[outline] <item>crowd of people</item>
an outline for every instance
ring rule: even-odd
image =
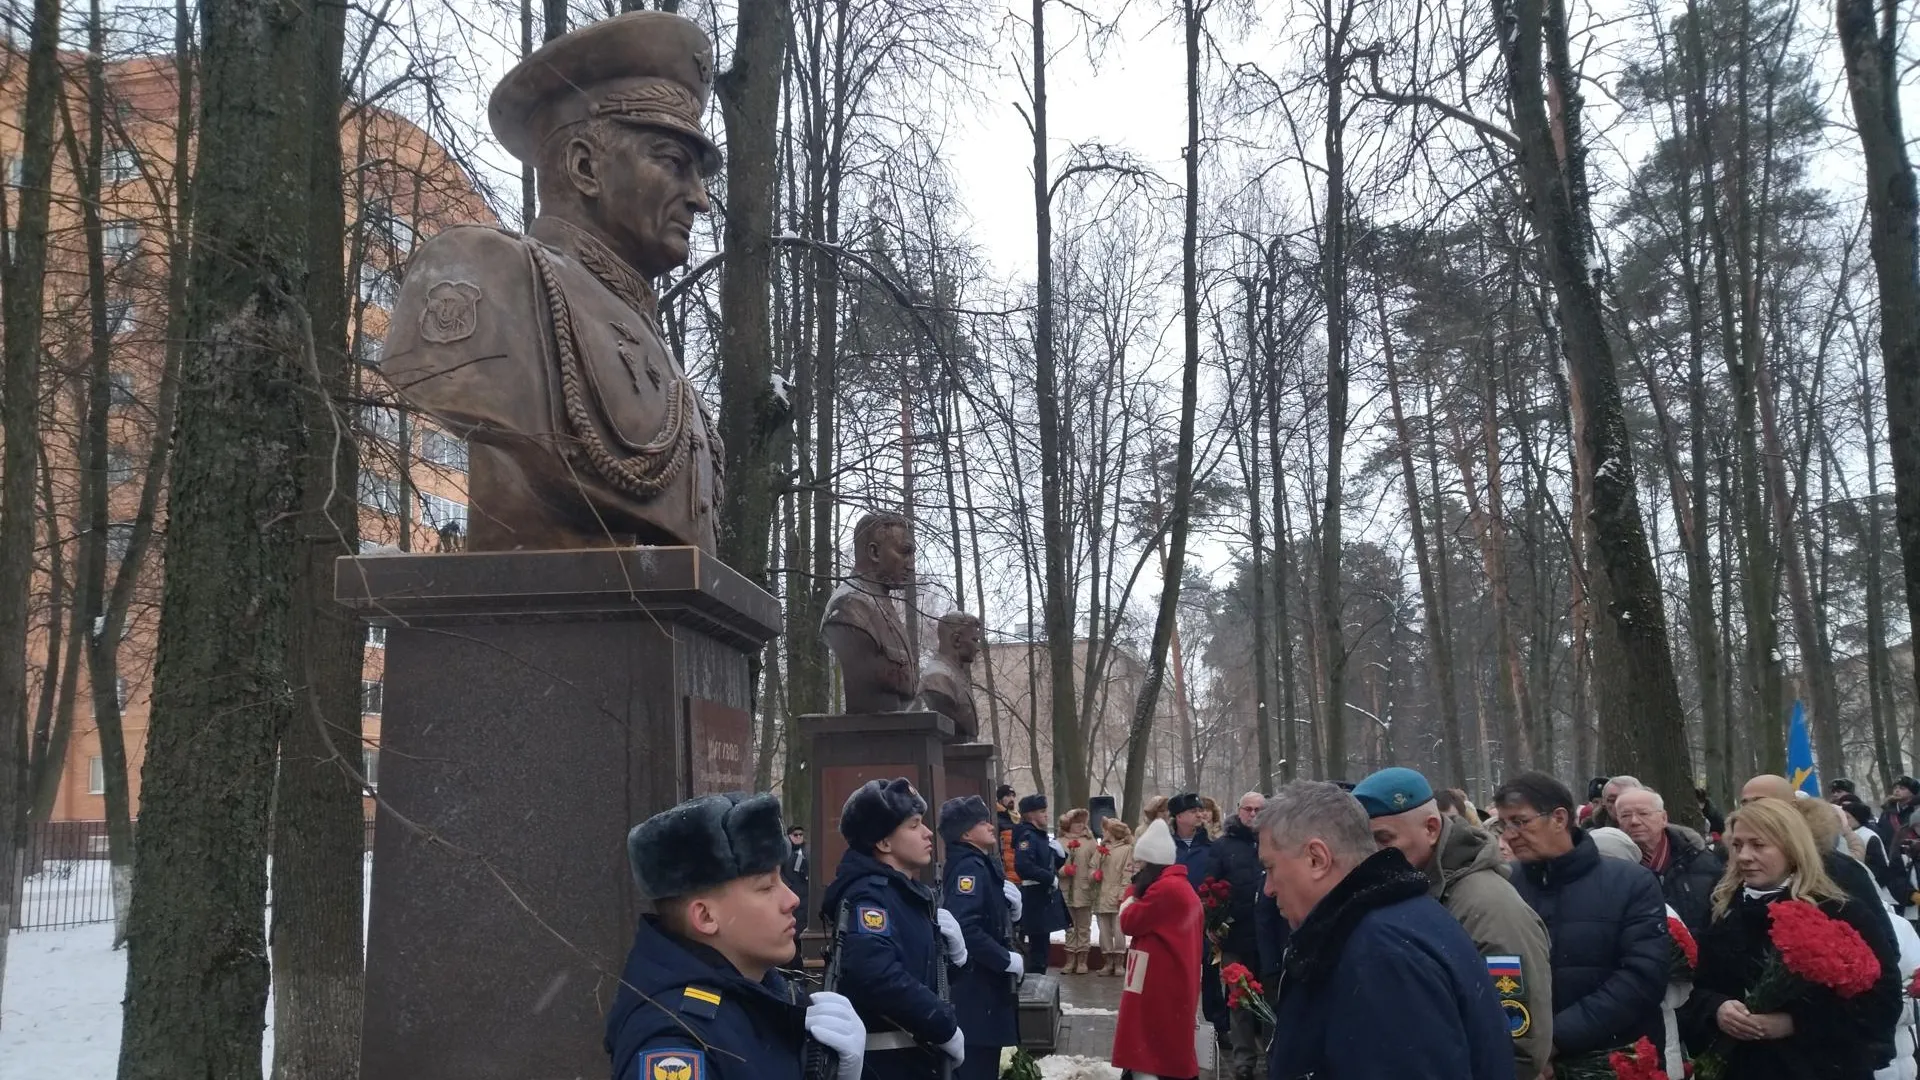
[[[1387,768],[1353,784],[1302,781],[1243,795],[1230,813],[1197,792],[1153,798],[1133,825],[1097,808],[1069,808],[1053,823],[1046,797],[1001,787],[993,807],[977,796],[948,800],[928,828],[928,805],[905,779],[869,782],[847,799],[838,823],[848,848],[813,910],[834,939],[826,990],[809,993],[785,973],[810,896],[804,832],[784,829],[772,796],[705,796],[647,820],[628,839],[635,878],[655,909],[642,923],[606,1029],[615,1080],[699,1080],[704,1077],[994,1078],[1018,1036],[1018,992],[1023,977],[1048,971],[1056,933],[1064,937],[1062,974],[1122,979],[1111,1063],[1136,1080],[1196,1077],[1201,1066],[1186,1016],[1202,1016],[1219,1038],[1222,1076],[1461,1080],[1681,1076],[1746,1080],[1915,1080],[1916,866],[1920,866],[1920,782],[1903,776],[1879,809],[1842,778],[1816,799],[1774,774],[1752,778],[1725,819],[1700,790],[1685,792],[1706,831],[1672,821],[1664,795],[1628,775],[1593,780],[1583,803],[1555,777],[1531,771],[1508,779],[1485,808],[1407,768]],[[945,847],[938,888],[922,882]]]

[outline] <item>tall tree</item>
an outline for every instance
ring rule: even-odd
[[[1355,5],[1353,0],[1325,0],[1321,10],[1322,74],[1327,95],[1324,149],[1326,169],[1321,254],[1323,300],[1326,306],[1327,374],[1326,382],[1327,456],[1318,566],[1320,635],[1323,654],[1323,684],[1326,763],[1331,779],[1344,779],[1347,769],[1345,734],[1347,650],[1341,589],[1344,452],[1349,423],[1350,335],[1348,300],[1348,199],[1345,143],[1347,116],[1345,85]]]
[[[1854,118],[1865,161],[1869,243],[1879,289],[1880,346],[1885,373],[1889,440],[1895,483],[1897,529],[1905,568],[1906,595],[1910,612],[1920,612],[1920,193],[1903,134],[1897,1],[1873,0],[1836,0],[1835,11]]]
[[[309,3],[209,0],[202,4],[201,92],[193,256],[177,443],[171,471],[164,587],[136,859],[136,902],[129,921],[128,979],[119,1068],[121,1080],[193,1077],[254,1080],[261,1075],[261,1042],[269,978],[265,933],[268,838],[276,755],[287,716],[289,613],[300,572],[303,483],[309,441],[299,387],[313,387],[307,302],[316,60],[316,14]]]

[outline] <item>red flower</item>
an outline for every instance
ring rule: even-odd
[[[1787,970],[1801,979],[1831,990],[1842,999],[1855,997],[1871,989],[1880,976],[1880,962],[1855,928],[1820,911],[1818,907],[1807,901],[1790,900],[1773,903],[1769,909],[1771,923],[1769,936]]]
[[[1097,845],[1097,853],[1103,856],[1110,854],[1109,846],[1104,842],[1102,842]]]
[[[1102,869],[1096,867],[1091,878],[1097,883],[1103,881],[1104,875]]]
[[[1660,1056],[1647,1037],[1642,1036],[1628,1052],[1616,1051],[1608,1055],[1608,1062],[1618,1080],[1669,1080],[1668,1076],[1659,1066]]]
[[[1920,998],[1920,970],[1917,970],[1913,979],[1908,986],[1906,992],[1909,997],[1916,998]]]
[[[1670,915],[1667,920],[1669,934],[1673,944],[1675,954],[1673,958],[1672,973],[1676,975],[1683,975],[1696,969],[1698,964],[1698,947],[1694,938],[1682,920]]]
[[[1061,875],[1065,877],[1074,877],[1076,872],[1075,864],[1067,863],[1061,870]]]
[[[1220,974],[1223,981],[1228,984],[1233,984],[1243,980],[1251,980],[1250,971],[1241,963],[1231,963],[1221,967]]]
[[[1070,839],[1067,844],[1068,850],[1075,850],[1080,846],[1081,842],[1077,839]]]

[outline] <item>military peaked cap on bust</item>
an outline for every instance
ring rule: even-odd
[[[546,43],[509,71],[492,93],[488,113],[493,132],[510,153],[523,162],[535,162],[545,141],[564,128],[595,118],[611,118],[679,133],[698,145],[703,176],[719,170],[720,153],[701,125],[713,81],[713,50],[705,33],[691,20],[667,12],[635,11],[594,22]]]
[[[791,851],[782,826],[780,800],[769,794],[711,794],[689,800],[651,817],[630,831],[627,842],[630,862],[642,895],[648,899],[684,896],[719,887],[735,879],[776,869]]]

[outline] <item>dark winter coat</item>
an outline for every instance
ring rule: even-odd
[[[1667,930],[1664,898],[1657,878],[1643,866],[1603,856],[1583,830],[1574,830],[1575,846],[1569,853],[1543,862],[1523,863],[1511,883],[1547,926],[1551,947],[1554,1046],[1556,1059],[1623,1047],[1645,1035],[1657,1046],[1664,1045],[1664,1025],[1660,1007],[1668,982],[1671,943]]]
[[[1212,839],[1204,825],[1198,827],[1190,841],[1183,841],[1178,837],[1177,830],[1170,820],[1169,827],[1173,831],[1177,863],[1186,869],[1189,882],[1197,896],[1203,880],[1206,876],[1211,855]]]
[[[1022,883],[1022,927],[1042,933],[1050,933],[1069,927],[1069,918],[1064,899],[1057,887],[1059,870],[1063,860],[1053,849],[1050,838],[1044,829],[1023,821],[1015,825],[1012,835],[1016,873]]]
[[[660,1065],[659,1075],[689,1075],[726,1080],[801,1080],[807,996],[775,970],[758,983],[748,980],[716,951],[667,934],[651,916],[641,921],[607,1020],[605,1046],[610,1056],[612,1080],[653,1080]],[[676,1072],[674,1058],[688,1066],[688,1073]]]
[[[1891,1025],[1885,1019],[1899,1010],[1901,991],[1896,968],[1883,963],[1880,980],[1870,991],[1847,1001],[1816,986],[1783,1009],[1793,1018],[1794,1034],[1780,1040],[1742,1041],[1724,1035],[1716,1018],[1720,1006],[1753,990],[1770,951],[1768,907],[1780,897],[1752,898],[1742,895],[1698,936],[1699,958],[1692,995],[1679,1013],[1684,1042],[1695,1055],[1714,1050],[1728,1065],[1724,1075],[1742,1080],[1870,1080],[1877,1066],[1875,1044],[1884,1040]],[[1864,936],[1876,924],[1884,935],[1885,916],[1880,905],[1868,907],[1851,899],[1821,903],[1820,909],[1849,923]]]
[[[803,930],[807,928],[811,909],[809,904],[811,857],[811,849],[804,844],[792,847],[780,868],[782,880],[799,900],[795,913],[797,928]]]
[[[1227,882],[1231,889],[1229,912],[1232,920],[1221,946],[1224,954],[1252,966],[1259,960],[1259,947],[1255,911],[1265,872],[1259,858],[1257,834],[1236,817],[1228,823],[1222,836],[1212,843],[1204,876]]]
[[[1009,971],[1013,954],[1010,909],[1003,889],[1005,879],[999,862],[966,842],[948,846],[948,861],[944,872],[942,904],[958,921],[967,946],[968,962],[963,968],[949,965],[950,999],[971,1059],[976,1052],[998,1054],[998,1048],[1017,1044],[1017,993]]]
[[[926,887],[858,850],[850,849],[842,856],[835,878],[825,892],[821,911],[827,927],[843,917],[845,924],[838,983],[830,988],[849,998],[871,1035],[904,1031],[919,1043],[912,1048],[866,1052],[866,1076],[878,1080],[935,1077],[944,1056],[938,1048],[950,1040],[959,1026],[953,1009],[937,992],[942,957],[933,894]]]
[[[1256,901],[1255,912],[1258,963],[1257,974],[1262,984],[1271,993],[1277,989],[1278,976],[1290,938],[1291,930],[1273,898],[1264,893],[1264,875],[1261,893]]]
[[[1835,851],[1827,851],[1823,854],[1823,867],[1830,878],[1847,894],[1850,901],[1862,911],[1884,913],[1885,906],[1867,869],[1852,857]],[[1897,971],[1899,963],[1898,944],[1885,917],[1864,920],[1859,928],[1864,939],[1881,960],[1884,967]],[[1901,1002],[1897,1001],[1873,1025],[1880,1034],[1871,1049],[1876,1068],[1890,1062],[1895,1051],[1893,1030]]]
[[[1276,1012],[1276,1036],[1269,1053],[1269,1080],[1511,1080],[1516,1074],[1508,1024],[1484,960],[1462,928],[1428,892],[1428,878],[1411,867],[1397,848],[1381,850],[1359,865],[1320,902],[1291,936]]]
[[[1711,919],[1713,892],[1725,869],[1724,860],[1714,852],[1698,834],[1683,827],[1670,825],[1665,828],[1668,856],[1667,864],[1658,874],[1661,890],[1665,898],[1691,932],[1698,936]]]

